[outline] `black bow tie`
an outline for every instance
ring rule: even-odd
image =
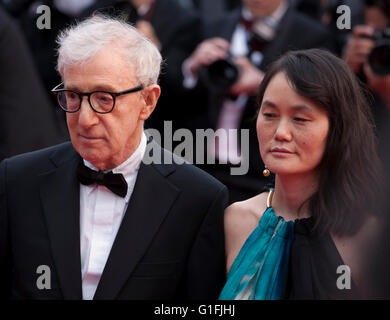
[[[105,173],[101,171],[95,171],[89,168],[81,161],[78,166],[77,171],[77,176],[80,183],[85,185],[96,184],[102,185],[106,187],[114,193],[121,197],[125,197],[127,193],[127,187],[128,189],[127,183],[125,179],[122,174],[114,174],[112,171]]]

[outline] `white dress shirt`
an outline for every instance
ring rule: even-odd
[[[128,205],[129,200],[132,194],[141,162],[145,152],[147,141],[145,134],[143,132],[140,144],[133,154],[127,160],[117,167],[113,169],[113,173],[122,173],[128,185],[127,195],[123,198],[113,193],[104,186],[94,184],[88,186],[80,184],[80,232],[82,287],[83,300],[92,300],[100,279],[123,217]],[[92,164],[84,159],[84,164],[94,170],[98,171]]]

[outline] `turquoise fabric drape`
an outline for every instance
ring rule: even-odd
[[[285,283],[289,256],[293,235],[294,221],[287,222],[281,217],[276,216],[272,207],[268,207],[262,216],[257,227],[250,235],[241,249],[232,266],[229,272],[227,281],[220,295],[219,300],[273,300],[280,299]]]

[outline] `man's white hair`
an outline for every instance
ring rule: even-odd
[[[57,69],[62,76],[66,67],[71,66],[78,65],[92,58],[102,49],[114,42],[118,42],[118,47],[123,54],[124,59],[128,60],[129,66],[134,71],[138,81],[145,86],[157,83],[160,71],[162,59],[161,55],[157,47],[126,22],[100,15],[95,15],[74,26],[71,27],[61,32],[57,39],[58,46],[58,54]]]

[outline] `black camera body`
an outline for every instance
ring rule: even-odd
[[[236,82],[239,76],[239,67],[232,61],[232,57],[230,56],[225,60],[218,60],[208,66],[199,69],[199,76],[202,81],[210,88],[214,91],[221,94],[226,92],[228,88]]]
[[[206,67],[199,69],[199,76],[206,85],[213,90],[220,93],[226,93],[229,87],[237,81],[240,74],[239,66],[234,63],[231,54],[226,60],[219,60]],[[263,52],[266,47],[271,43],[276,36],[277,29],[275,27],[271,26],[260,19],[254,23],[251,30],[248,45],[249,52],[248,57],[252,63],[257,67],[260,67],[261,62],[257,61],[256,54]]]
[[[375,74],[382,76],[390,75],[390,28],[386,28],[382,30],[376,30],[371,38],[375,41],[375,46],[371,52],[368,58],[368,62],[371,68]]]

